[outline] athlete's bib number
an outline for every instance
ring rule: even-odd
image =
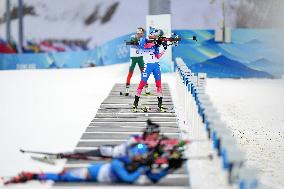
[[[144,62],[151,63],[158,62],[158,60],[154,54],[152,53],[145,53],[143,57],[144,61]]]

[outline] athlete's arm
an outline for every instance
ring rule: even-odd
[[[145,168],[143,167],[138,168],[136,171],[129,173],[131,172],[128,172],[122,162],[118,160],[113,160],[112,163],[112,169],[116,175],[117,176],[123,181],[127,183],[132,183],[136,181],[141,175],[144,171]]]
[[[147,42],[146,38],[141,38],[140,41],[140,45],[142,48],[146,48],[146,49],[154,47],[156,45],[153,43],[147,43]]]
[[[164,55],[165,51],[164,49],[160,54],[159,49],[160,48],[156,48],[155,50],[155,54],[154,52],[156,58],[159,59]]]
[[[123,143],[119,145],[114,146],[112,149],[112,157],[114,158],[123,157],[121,156],[126,156],[127,154],[127,152],[128,148],[134,144],[136,144],[140,142],[139,137],[140,139],[139,135],[131,135],[128,140]]]
[[[168,170],[170,169],[167,168],[162,170],[158,173],[152,173],[151,170],[146,171],[146,176],[154,183],[156,183],[157,182],[168,174]]]

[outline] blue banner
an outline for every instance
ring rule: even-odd
[[[283,30],[279,29],[234,29],[232,32],[232,43],[219,43],[214,41],[214,30],[174,30],[173,32],[183,39],[178,46],[173,46],[173,61],[177,57],[181,57],[193,72],[206,72],[209,77],[227,77],[231,78],[250,77],[276,77],[284,75],[284,63],[282,62],[284,55],[282,51],[284,42],[281,42]],[[23,69],[41,69],[64,68],[76,68],[100,66],[123,63],[129,61],[129,46],[125,45],[125,41],[129,40],[132,34],[128,34],[115,39],[104,44],[92,50],[87,51],[67,52],[23,54],[0,54],[0,70]],[[198,42],[188,39],[195,35]],[[162,71],[165,72],[169,70],[161,65]]]
[[[117,38],[93,50],[86,51],[64,52],[40,53],[13,54],[0,54],[0,70],[21,69],[36,69],[59,68],[75,68],[90,67],[108,65],[117,64],[121,63],[128,62],[130,58],[129,46],[126,46],[125,41],[130,39],[130,34]]]
[[[214,30],[175,30],[179,37],[183,38],[179,45],[173,49],[173,59],[178,57],[182,58],[189,68],[194,72],[206,72],[209,78],[210,77],[241,78],[256,77],[256,78],[263,77],[269,78],[280,77],[284,74],[284,63],[282,62],[284,55],[281,51],[283,49],[283,45],[282,29],[234,29],[232,32],[232,43],[223,43],[215,42],[214,37]],[[197,38],[197,42],[185,39],[193,36],[194,34]]]

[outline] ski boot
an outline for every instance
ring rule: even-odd
[[[160,112],[166,112],[166,107],[165,109],[162,105],[162,97],[157,97],[158,99],[158,108]]]
[[[38,179],[38,174],[36,174],[29,172],[24,172],[20,173],[20,174],[16,176],[11,178],[11,179],[4,182],[4,186],[5,185],[20,183],[24,183],[31,180],[35,180]]]
[[[145,106],[140,109],[144,112],[149,112],[151,110],[149,106]]]
[[[151,93],[150,92],[150,88],[149,90],[148,83],[145,87],[145,95],[150,95]]]
[[[129,89],[130,85],[126,85],[125,92],[125,96],[129,96]]]
[[[135,99],[133,104],[132,107],[132,112],[137,112],[137,110],[139,99],[140,97],[136,95],[135,94]]]

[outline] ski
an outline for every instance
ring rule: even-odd
[[[124,96],[132,98],[134,98],[134,96],[132,94],[123,92],[118,93],[121,95],[119,96]],[[156,96],[155,95],[154,93],[142,93],[141,96],[146,96],[144,97],[150,96],[148,97],[152,96]]]
[[[21,149],[20,151],[23,153],[35,154],[39,155],[43,155],[42,157],[36,156],[31,156],[32,159],[38,161],[49,164],[54,165],[57,163],[55,161],[60,159],[75,160],[81,160],[92,161],[96,161],[105,160],[109,158],[103,157],[98,157],[85,155],[84,153],[53,153],[38,151],[30,151]]]
[[[153,113],[157,113],[166,112],[166,109],[162,110],[159,108],[151,108],[148,106],[144,106],[141,108],[142,112],[148,113],[146,112]]]
[[[56,165],[56,164],[55,160],[58,158],[52,158],[48,156],[39,157],[35,156],[31,156],[31,159],[35,160],[36,161],[37,161],[51,165]]]
[[[148,106],[143,106],[141,109],[141,111],[147,113],[147,112],[152,113],[165,113],[173,110],[173,108],[160,108],[162,109],[158,108],[151,108]]]
[[[151,110],[150,107],[146,106],[144,106],[140,109],[144,112],[149,112]]]
[[[129,94],[130,93],[120,92],[120,95],[123,96],[133,96]]]
[[[73,154],[62,154],[61,156],[55,155],[46,155],[42,157],[32,156],[30,157],[34,160],[38,161],[52,165],[54,165],[56,164],[56,160],[64,159],[71,160],[95,161],[107,160],[110,158],[104,157],[87,156],[83,154],[79,154],[75,153]]]
[[[143,93],[140,95],[145,96],[155,96],[155,94],[153,93]]]

